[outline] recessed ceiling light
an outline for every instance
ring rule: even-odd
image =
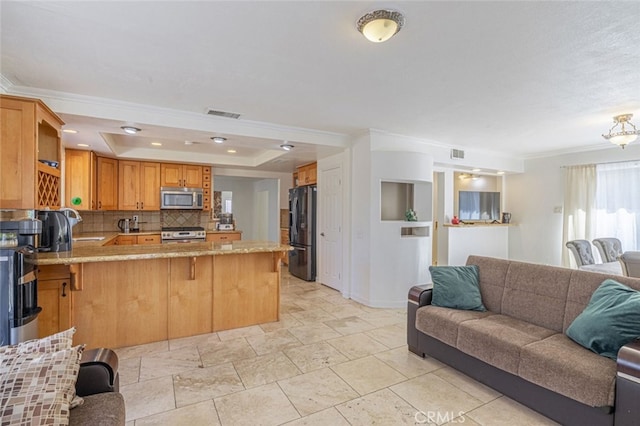
[[[497,174],[499,175],[503,175],[506,173],[503,171],[498,171]]]
[[[63,132],[66,133],[73,134],[77,134],[78,132],[77,130],[71,129],[63,129]]]
[[[141,131],[141,130],[142,129],[131,126],[121,126],[121,128],[125,133],[130,134],[135,134]]]
[[[151,145],[156,146],[162,146],[162,143],[158,142],[151,142]]]
[[[211,137],[211,138],[215,143],[220,144],[226,141],[228,139],[224,137]]]
[[[285,144],[280,145],[281,148],[287,151],[289,151],[294,148],[294,145],[287,143],[283,143]]]
[[[193,143],[192,141],[186,140],[184,142],[185,145],[192,145]]]
[[[238,152],[234,149],[228,149],[227,152],[228,153],[232,154]]]
[[[82,147],[89,147],[90,145],[82,143],[78,143],[77,146]]]
[[[482,170],[479,168],[476,168],[472,169],[472,172],[479,172]]]

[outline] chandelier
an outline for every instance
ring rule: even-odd
[[[624,114],[613,117],[614,122],[614,126],[610,129],[608,134],[601,135],[607,140],[623,148],[628,144],[636,140],[640,132],[630,121],[634,114]]]

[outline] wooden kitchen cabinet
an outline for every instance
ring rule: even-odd
[[[119,235],[116,239],[114,245],[133,245],[137,244],[137,236],[133,235]]]
[[[203,176],[203,211],[211,211],[212,207],[212,195],[213,181],[212,170],[210,166],[202,166]]]
[[[160,163],[140,161],[118,160],[118,206],[119,210],[160,210]]]
[[[105,157],[97,157],[96,166],[96,184],[97,192],[96,196],[97,208],[99,210],[118,210],[118,160]]]
[[[0,94],[0,209],[30,209],[59,208],[61,204],[61,130],[64,122],[43,103],[39,100]],[[52,167],[38,161],[45,160],[58,162],[58,167]]]
[[[136,244],[161,244],[161,237],[158,233],[153,235],[138,235],[136,238]]]
[[[65,205],[80,210],[92,210],[96,209],[96,156],[94,152],[85,150],[65,149]],[[80,200],[80,204],[74,204],[72,200]]]
[[[281,228],[280,231],[280,244],[287,245],[289,244],[289,229],[287,228]],[[286,265],[288,265],[288,255],[284,256],[283,255],[282,263]]]
[[[212,332],[213,256],[201,256],[170,259],[169,300],[169,339],[207,333]]]
[[[317,184],[317,163],[312,163],[310,164],[304,165],[297,168],[297,186],[313,185]]]
[[[199,165],[180,164],[162,163],[161,166],[161,187],[180,187],[203,188],[203,167]]]
[[[38,337],[42,338],[71,328],[72,306],[72,299],[70,270],[68,265],[43,265],[38,267],[38,306],[42,307],[42,311],[38,317]]]
[[[226,232],[222,233],[207,233],[206,238],[206,242],[226,242],[237,241],[241,240],[241,232]]]

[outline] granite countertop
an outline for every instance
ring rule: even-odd
[[[291,250],[290,246],[268,241],[253,241],[209,242],[139,245],[118,245],[102,246],[107,242],[118,235],[118,233],[96,233],[95,237],[104,235],[105,239],[98,241],[78,241],[73,243],[71,252],[38,253],[34,263],[40,265],[68,264],[113,261],[203,256],[212,255],[217,255],[274,252],[285,252]]]

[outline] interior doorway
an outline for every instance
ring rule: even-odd
[[[320,212],[318,226],[319,281],[323,284],[342,292],[343,288],[343,281],[342,266],[343,262],[342,243],[343,219],[342,215],[343,207],[342,199],[343,195],[342,180],[342,166],[321,170],[320,181],[322,185],[318,192],[318,211]]]

